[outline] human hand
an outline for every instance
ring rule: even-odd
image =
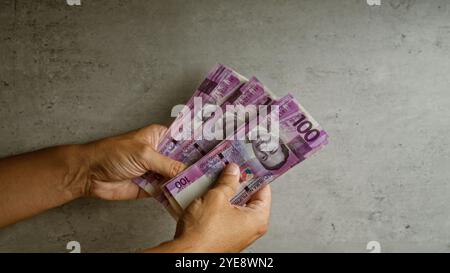
[[[245,206],[235,206],[230,203],[230,199],[234,196],[239,185],[239,178],[240,174],[239,167],[234,164],[230,164],[225,169],[217,182],[216,186],[210,190],[202,197],[193,201],[186,210],[178,223],[175,239],[150,250],[156,252],[240,252],[267,232],[271,202],[271,192],[269,184],[252,196]]]
[[[83,195],[96,197],[109,200],[123,200],[134,199],[148,196],[148,194],[131,181],[131,179],[142,175],[148,171],[153,171],[166,177],[170,178],[176,175],[186,167],[183,164],[160,154],[156,150],[161,138],[167,129],[166,127],[159,125],[150,125],[150,126],[128,133],[119,136],[108,138],[83,145],[83,149],[87,164],[87,176],[85,180],[84,191]]]

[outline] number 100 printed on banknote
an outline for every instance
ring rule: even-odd
[[[151,172],[132,180],[162,203],[176,219],[193,200],[202,196],[214,183],[220,173],[228,163],[238,164],[241,172],[241,186],[237,194],[229,201],[237,205],[244,205],[251,195],[313,154],[327,144],[328,135],[291,94],[278,99],[254,76],[248,80],[227,66],[217,64],[207,75],[174,121],[158,146],[158,152],[190,166],[177,176],[167,181],[157,174]],[[204,137],[208,132],[210,137],[213,131],[216,138]],[[196,106],[200,100],[200,109]],[[231,117],[232,123],[227,119]],[[212,111],[205,109],[217,109]]]

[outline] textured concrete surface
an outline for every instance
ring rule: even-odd
[[[273,184],[273,211],[269,233],[247,250],[256,252],[281,251],[348,251],[367,252],[366,243],[373,240],[380,242],[382,251],[450,251],[450,151],[449,144],[450,124],[450,3],[445,0],[428,1],[382,0],[381,7],[369,7],[364,0],[256,1],[83,0],[80,7],[68,7],[63,0],[26,1],[0,0],[0,157],[63,143],[78,143],[120,133],[152,123],[169,123],[171,106],[186,101],[209,68],[217,62],[225,63],[247,76],[256,75],[279,96],[292,91],[331,135],[330,145],[320,153],[293,170]],[[140,247],[150,246],[171,238],[176,224],[155,201],[149,200],[129,202],[108,202],[86,199],[76,201],[0,231],[0,251],[64,252],[68,241],[79,240],[83,251],[131,251]]]

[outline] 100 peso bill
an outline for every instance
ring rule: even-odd
[[[228,99],[243,83],[247,82],[247,79],[231,69],[223,65],[218,64],[210,71],[197,89],[184,108],[178,115],[165,134],[162,138],[158,146],[158,152],[166,156],[173,158],[175,149],[183,145],[183,141],[177,141],[170,132],[180,132],[186,119],[193,119],[196,115],[194,104],[196,98],[201,98],[202,106],[209,104],[216,104],[220,105]],[[166,202],[164,195],[160,194],[160,184],[165,179],[157,174],[152,172],[148,172],[140,177],[133,178],[133,182],[143,189],[162,203]]]
[[[176,160],[182,162],[188,166],[192,165],[216,146],[229,135],[233,136],[235,132],[234,121],[230,123],[225,122],[227,118],[235,118],[234,106],[239,106],[243,107],[257,105],[269,105],[274,101],[273,96],[266,88],[262,86],[256,78],[252,77],[248,82],[242,85],[239,89],[235,91],[232,97],[231,97],[220,106],[220,111],[215,110],[214,114],[204,119],[202,126],[195,130],[191,139],[184,141],[177,148],[173,150],[170,156]],[[241,124],[245,123],[244,117],[236,116],[236,128]],[[160,195],[156,198],[161,201],[167,201],[161,190]],[[247,118],[254,119],[256,114],[254,110]],[[155,177],[159,182],[160,188],[165,181],[162,179]],[[215,136],[206,137],[206,131]],[[233,106],[233,110],[230,110],[230,106]]]
[[[237,193],[230,201],[237,205],[244,205],[251,195],[317,151],[327,143],[327,134],[320,126],[292,96],[288,95],[278,101],[279,111],[279,137],[273,137],[278,140],[267,148],[266,144],[271,141],[273,135],[264,135],[265,127],[257,121],[252,129],[245,125],[240,127],[236,134],[240,131],[245,131],[246,139],[227,139],[221,142],[211,151],[194,164],[177,176],[164,184],[163,190],[175,215],[179,216],[188,205],[195,199],[203,195],[213,184],[225,166],[230,163],[236,163],[241,169],[241,186]],[[251,138],[252,135],[257,137]]]
[[[237,194],[230,200],[233,204],[244,205],[251,195],[323,147],[327,142],[328,135],[297,101],[290,94],[278,100],[255,76],[248,80],[228,67],[218,64],[210,71],[171,125],[158,146],[158,152],[183,163],[190,167],[176,177],[168,181],[156,173],[150,172],[132,180],[164,205],[171,215],[177,218],[194,199],[203,195],[212,185],[226,164],[232,162],[238,164],[241,170],[240,187]],[[235,107],[244,107],[261,106],[269,107],[269,113],[263,111],[249,112],[244,117],[237,115]],[[276,130],[267,132],[268,125],[277,123]],[[231,126],[225,120],[230,116],[236,120]],[[276,111],[271,112],[272,106],[276,106]],[[210,106],[217,110],[209,111]],[[269,119],[262,119],[265,115]]]

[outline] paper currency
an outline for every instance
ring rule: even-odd
[[[216,115],[205,119],[203,126],[194,132],[194,138],[191,139],[184,142],[171,152],[170,157],[189,166],[198,160],[207,153],[224,139],[226,138],[226,134],[210,139],[205,139],[203,133],[203,129],[210,130],[218,124],[222,124],[225,127],[226,123],[222,119],[234,113],[234,111],[227,112],[228,106],[267,105],[273,101],[272,94],[267,89],[263,87],[255,77],[252,77],[248,82],[244,84],[229,97],[220,107],[220,116],[216,111]],[[154,194],[156,197],[163,205],[167,205],[168,203],[164,195],[161,190],[154,190]],[[164,178],[155,175],[150,178],[153,186],[158,184],[161,186],[165,183]],[[222,128],[224,133],[229,130],[234,135],[234,130],[227,128]],[[245,122],[241,119],[239,123]]]
[[[265,105],[270,105],[273,101],[273,96],[267,88],[263,87],[255,77],[252,77],[248,82],[243,85],[226,101],[220,106],[222,115],[217,114],[205,120],[202,128],[196,131],[193,139],[185,141],[170,154],[171,158],[184,163],[189,166],[197,161],[211,150],[227,137],[225,133],[230,132],[234,135],[235,131],[226,127],[228,125],[224,120],[230,115],[234,115],[235,111],[226,111],[231,106]],[[208,130],[215,128],[218,124],[222,124],[218,127],[221,127],[224,134],[212,139],[205,139],[203,129]],[[158,195],[157,199],[167,204],[161,188],[159,192],[156,189],[153,194]],[[162,187],[164,181],[162,177],[152,176],[154,186],[157,182]],[[245,123],[245,120],[240,120],[236,122],[237,127],[241,124]],[[256,117],[249,115],[250,120]],[[234,122],[230,125],[235,125]]]
[[[220,105],[228,99],[243,83],[247,82],[247,79],[231,69],[223,65],[219,64],[214,67],[208,74],[204,81],[200,85],[186,105],[186,107],[179,114],[166,133],[158,146],[158,152],[167,156],[172,157],[172,153],[176,148],[182,144],[182,141],[175,140],[170,132],[176,131],[180,131],[186,118],[193,119],[197,113],[194,110],[194,98],[201,98],[202,105],[209,104],[215,104]],[[157,196],[160,189],[158,184],[162,177],[152,172],[149,172],[132,180],[151,195],[153,196]],[[164,199],[165,198],[160,196],[159,199]]]
[[[193,163],[208,152],[222,140],[227,136],[224,135],[209,140],[204,138],[204,130],[213,130],[219,122],[224,125],[222,121],[223,116],[227,116],[229,114],[226,110],[227,107],[231,105],[240,105],[245,106],[251,104],[268,104],[273,100],[269,93],[260,87],[256,78],[252,78],[249,82],[243,85],[234,93],[232,98],[228,99],[225,103],[220,106],[222,115],[215,115],[206,119],[205,120],[203,126],[194,132],[194,136],[192,139],[185,141],[175,149],[172,152],[173,158],[189,165]],[[229,130],[221,125],[224,133]]]
[[[241,170],[240,188],[235,196],[230,200],[233,204],[242,205],[246,203],[251,195],[323,147],[327,142],[328,135],[320,126],[294,98],[291,94],[277,100],[275,96],[254,77],[249,80],[224,65],[218,64],[210,71],[171,125],[158,146],[158,152],[181,162],[190,167],[176,177],[168,181],[156,173],[149,172],[133,181],[153,196],[177,219],[184,210],[195,198],[201,197],[211,186],[227,163],[233,162],[239,165]],[[253,106],[276,106],[277,111],[265,112],[264,108],[251,111]],[[236,114],[236,108],[243,107],[244,116]],[[267,131],[268,126],[277,123],[277,130]],[[228,119],[234,120],[229,124]]]
[[[230,201],[235,204],[242,205],[249,199],[252,194],[308,157],[327,143],[327,134],[307,112],[292,96],[288,96],[280,107],[280,141],[268,151],[261,148],[267,142],[267,138],[262,135],[254,140],[225,140],[197,162],[176,177],[170,180],[163,186],[164,192],[177,216],[195,199],[203,195],[214,183],[219,174],[228,163],[233,162],[240,166],[241,174],[241,186],[239,191]],[[254,134],[260,123],[250,130],[248,134]],[[244,126],[238,130],[244,130]]]

